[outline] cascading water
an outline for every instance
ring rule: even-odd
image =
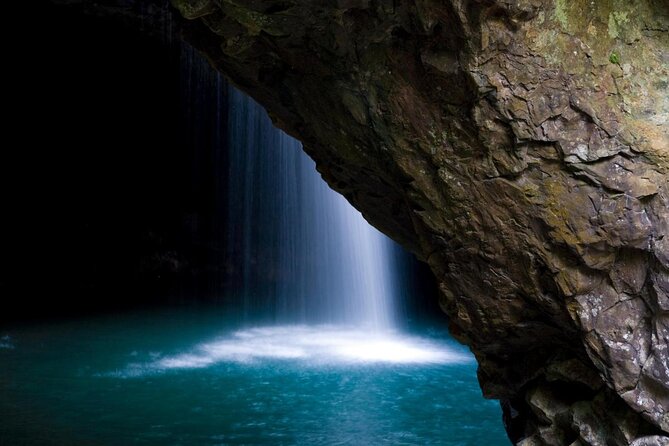
[[[336,322],[381,329],[392,328],[395,316],[395,297],[399,291],[394,281],[399,275],[396,269],[393,243],[369,225],[345,199],[330,189],[317,173],[313,162],[301,149],[300,143],[274,127],[263,109],[242,93],[230,87],[228,94],[228,144],[230,148],[230,170],[228,178],[229,212],[228,262],[235,265],[246,312],[271,312],[278,322]]]

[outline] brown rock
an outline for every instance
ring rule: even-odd
[[[339,1],[289,0],[173,0],[187,18],[200,17],[189,27],[188,38],[240,87],[266,106],[280,127],[302,140],[326,181],[358,208],[371,223],[429,262],[442,290],[441,305],[450,317],[453,333],[474,350],[480,365],[479,377],[486,396],[505,400],[506,407],[517,408],[511,435],[519,444],[656,444],[668,430],[669,186],[669,4],[666,0],[625,2],[546,0]],[[586,368],[575,374],[555,364],[566,362]]]

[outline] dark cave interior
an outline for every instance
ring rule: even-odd
[[[159,32],[142,32],[135,26],[124,26],[118,17],[92,17],[79,7],[38,2],[29,6],[30,14],[15,13],[17,20],[30,21],[22,35],[13,37],[22,44],[9,46],[5,106],[10,118],[5,127],[13,133],[16,144],[3,150],[2,175],[3,204],[0,294],[13,305],[0,314],[1,322],[8,323],[29,319],[69,317],[138,307],[225,300],[226,287],[230,278],[220,254],[224,240],[225,194],[220,191],[227,167],[227,153],[220,137],[225,128],[225,115],[213,113],[220,99],[211,94],[211,85],[194,84],[183,61],[185,44],[179,41],[177,27]],[[427,266],[413,260],[409,266],[421,295],[408,305],[416,311],[431,314],[439,313],[434,280]]]

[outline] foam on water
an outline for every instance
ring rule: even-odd
[[[257,363],[280,360],[297,362],[307,365],[360,364],[445,364],[469,362],[473,359],[466,354],[448,345],[430,339],[390,332],[367,331],[354,328],[334,326],[273,326],[253,328],[235,332],[230,335],[197,345],[185,352],[160,358],[144,363],[131,363],[123,370],[105,375],[125,378],[170,370],[204,368],[221,363]]]

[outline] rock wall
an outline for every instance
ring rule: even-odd
[[[326,181],[358,208],[372,224],[393,237],[429,263],[441,286],[441,307],[450,315],[452,334],[471,347],[479,362],[479,377],[485,396],[501,399],[510,439],[521,445],[666,445],[669,417],[669,2],[665,0],[515,0],[174,0],[174,4],[188,20],[187,38],[210,57],[213,64],[266,107],[280,127],[302,140]]]

